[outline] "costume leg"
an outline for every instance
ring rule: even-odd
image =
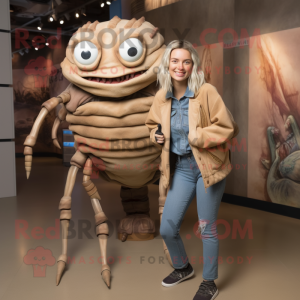
[[[141,213],[146,214],[150,216],[149,212],[150,210],[148,194],[148,187],[146,186],[139,188],[129,188],[122,186],[121,188],[120,195],[122,202],[123,208],[126,213],[126,215],[128,215],[136,213]]]
[[[90,179],[92,172],[92,159],[88,158],[85,165],[83,172],[84,176],[83,177],[83,185],[91,199],[92,204],[95,214],[96,232],[99,242],[101,255],[103,260],[102,268],[101,273],[103,279],[107,286],[110,287],[110,268],[107,262],[107,241],[109,233],[109,229],[106,221],[108,220],[101,207],[99,200],[101,200],[96,187]]]
[[[42,108],[34,123],[34,124],[30,133],[26,138],[25,142],[24,143],[25,167],[27,179],[29,178],[31,170],[32,162],[32,157],[33,151],[32,149],[36,143],[39,131],[45,119],[49,112],[59,105],[61,103],[66,103],[70,100],[70,96],[67,92],[63,97],[64,91],[62,94],[57,97],[54,97],[48,100],[42,104]]]
[[[69,170],[66,184],[65,188],[64,195],[61,200],[59,206],[60,212],[60,216],[62,231],[62,253],[59,257],[57,263],[57,270],[56,285],[58,285],[67,262],[67,243],[68,229],[71,217],[71,196],[74,186],[76,178],[77,173],[79,169],[77,166],[71,166]]]
[[[71,196],[74,186],[78,170],[83,167],[87,159],[87,156],[79,151],[77,151],[71,159],[71,166],[69,171],[65,188],[64,195],[61,200],[59,206],[60,212],[60,216],[62,231],[62,254],[58,257],[56,285],[58,285],[61,279],[62,274],[65,268],[67,261],[67,241],[68,229],[71,217]]]
[[[122,219],[119,225],[118,229],[118,233],[119,239],[123,242],[127,240],[149,240],[154,238],[155,228],[155,224],[150,218],[149,210],[150,212],[148,193],[148,187],[146,186],[139,188],[128,188],[122,186],[121,189],[120,194],[122,201],[123,208],[126,213],[126,217]]]
[[[59,112],[58,111],[58,115],[55,120],[52,129],[52,139],[54,144],[57,148],[61,149],[61,148],[58,141],[57,136],[57,132],[60,125],[62,121],[66,120],[67,110],[65,107],[66,106],[62,104],[62,106]]]

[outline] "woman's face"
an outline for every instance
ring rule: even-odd
[[[192,71],[193,66],[193,62],[189,51],[185,49],[175,49],[171,52],[170,59],[169,68],[169,72],[173,80],[180,81],[180,82],[185,81],[187,80],[190,75]]]

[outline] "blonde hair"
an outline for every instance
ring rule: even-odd
[[[177,49],[185,49],[190,52],[193,63],[193,68],[191,73],[188,79],[188,88],[196,94],[200,88],[205,82],[204,73],[200,68],[200,59],[197,52],[191,43],[187,41],[183,40],[175,40],[170,42],[167,47],[164,53],[158,70],[157,81],[163,90],[172,92],[172,82],[171,77],[169,73],[169,67],[170,57],[172,50]]]

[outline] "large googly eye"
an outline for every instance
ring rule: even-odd
[[[75,58],[80,64],[85,65],[89,65],[93,63],[97,58],[98,54],[98,50],[96,46],[91,42],[87,41],[83,41],[79,43],[78,43],[75,48],[74,51],[74,56]]]
[[[143,50],[143,46],[140,40],[136,38],[130,38],[125,41],[119,46],[119,53],[122,58],[123,59],[128,62],[134,62],[138,60],[143,54],[144,48]]]

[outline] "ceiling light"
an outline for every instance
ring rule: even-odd
[[[47,42],[44,44],[47,46],[49,46],[49,43]]]
[[[38,30],[42,30],[43,25],[40,21],[37,27]]]
[[[59,21],[60,24],[64,24],[64,18],[60,18]]]
[[[78,13],[76,10],[75,15],[75,17],[78,18],[80,17],[79,11]]]
[[[48,21],[49,22],[53,22],[54,20],[53,16],[49,16]]]
[[[106,1],[107,6],[108,5],[111,5],[111,1]]]
[[[10,10],[11,13],[15,12],[13,11],[15,10]]]
[[[100,1],[100,6],[101,8],[104,7],[105,3],[104,1]]]
[[[36,52],[38,49],[36,46],[35,48]]]

